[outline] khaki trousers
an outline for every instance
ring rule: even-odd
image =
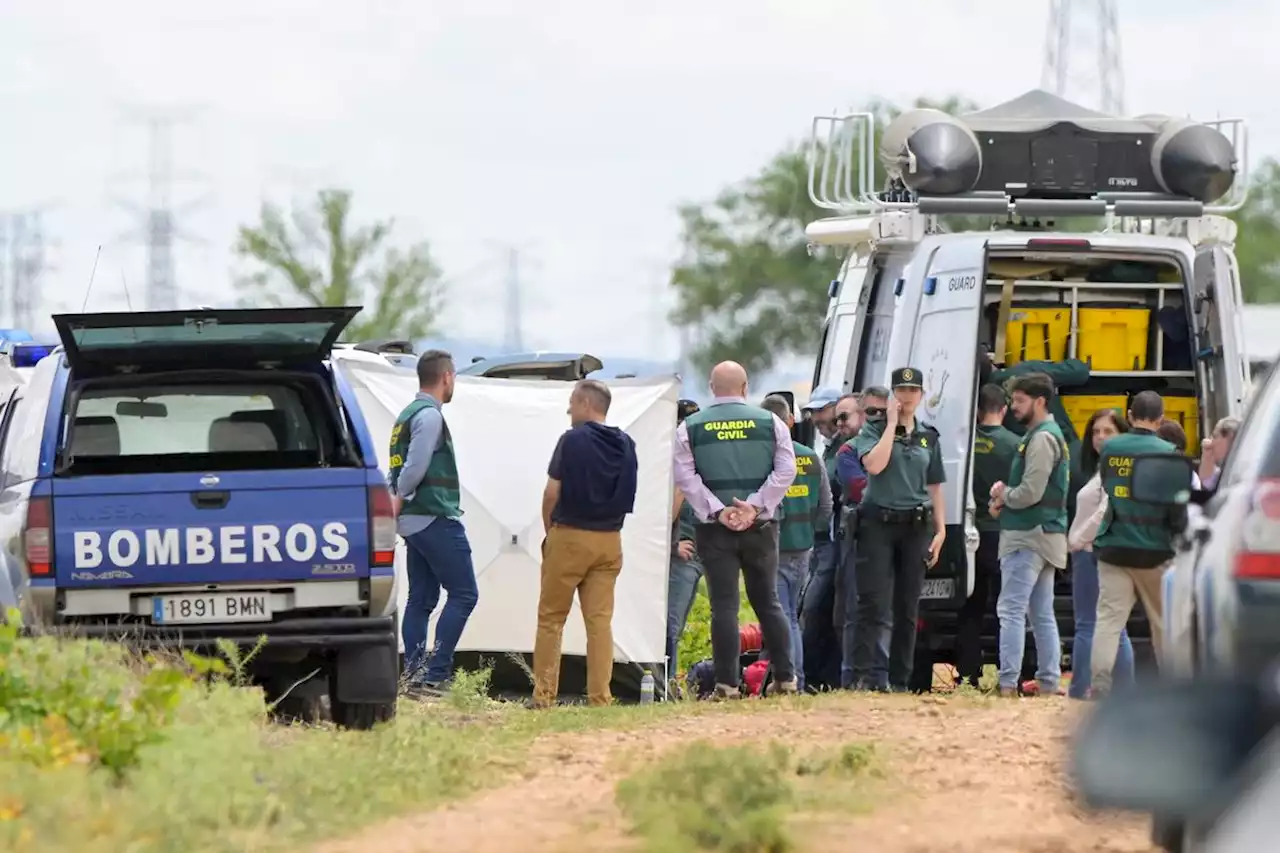
[[[1091,688],[1101,693],[1109,692],[1112,685],[1112,673],[1118,650],[1120,635],[1128,620],[1136,601],[1141,601],[1150,626],[1153,649],[1159,665],[1163,657],[1163,620],[1162,577],[1169,563],[1153,568],[1136,568],[1117,566],[1100,560],[1098,564],[1099,578],[1099,594],[1097,608],[1097,617],[1091,649]]]
[[[538,624],[533,657],[534,679],[534,705],[541,707],[554,706],[558,694],[563,630],[576,592],[585,623],[588,700],[593,707],[611,704],[610,685],[613,667],[612,622],[615,586],[622,564],[621,532],[599,532],[554,525],[547,535],[541,567],[541,585],[538,609]]]

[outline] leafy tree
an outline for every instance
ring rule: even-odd
[[[350,340],[399,338],[417,340],[435,331],[442,306],[444,286],[441,272],[424,241],[402,250],[385,245],[394,225],[389,219],[358,227],[351,222],[351,192],[344,190],[319,191],[313,207],[292,210],[288,216],[276,206],[264,202],[257,226],[241,226],[234,249],[236,256],[258,268],[237,282],[246,303],[261,305],[303,304],[317,306],[365,305],[364,309],[346,332]]]
[[[1249,302],[1280,302],[1280,161],[1269,157],[1255,169],[1247,202],[1243,209],[1233,216],[1238,225],[1237,254],[1244,297]]]
[[[678,301],[671,317],[676,324],[694,331],[698,339],[693,359],[701,369],[724,359],[738,360],[750,371],[768,370],[784,354],[813,351],[819,340],[818,330],[828,304],[827,285],[838,272],[842,255],[826,247],[809,252],[803,229],[809,223],[832,213],[814,205],[808,197],[808,143],[787,147],[751,179],[729,188],[708,204],[691,204],[680,207],[684,258],[673,268],[671,282]],[[973,104],[955,97],[942,101],[916,100],[915,107],[934,107],[952,113],[973,111]],[[867,110],[876,115],[878,131],[902,111],[885,101],[875,101]],[[883,179],[877,157],[875,186],[880,187]]]

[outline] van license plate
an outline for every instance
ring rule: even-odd
[[[228,592],[153,596],[153,623],[157,625],[270,621],[272,617],[270,596],[266,593],[232,593]]]
[[[947,578],[940,579],[926,579],[923,585],[921,595],[921,599],[949,599],[953,597],[955,588],[955,579]]]

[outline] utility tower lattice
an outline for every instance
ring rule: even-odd
[[[1114,115],[1124,115],[1124,87],[1116,6],[1116,0],[1050,0],[1050,12],[1046,35],[1044,63],[1041,87],[1059,96]]]
[[[41,278],[47,267],[46,245],[43,224],[43,209],[35,209],[5,214],[0,212],[0,268],[0,274],[7,270],[7,276],[0,275],[0,283],[4,284],[4,316],[14,328],[29,329],[33,326],[40,303]]]
[[[174,263],[174,242],[179,239],[200,243],[200,239],[183,233],[177,226],[178,212],[173,205],[173,186],[178,177],[173,168],[172,131],[174,125],[187,115],[151,113],[140,118],[147,125],[149,140],[149,161],[146,179],[148,186],[148,199],[145,207],[126,202],[118,202],[133,212],[140,220],[141,228],[129,235],[129,239],[145,244],[147,251],[146,307],[151,310],[172,310],[178,307],[179,296]],[[182,206],[186,211],[203,204],[202,200]]]

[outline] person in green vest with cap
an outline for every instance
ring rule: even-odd
[[[1175,553],[1173,513],[1185,510],[1140,503],[1131,498],[1132,465],[1137,456],[1176,453],[1174,445],[1156,436],[1164,417],[1163,399],[1155,391],[1143,391],[1133,397],[1129,410],[1130,431],[1107,439],[1099,455],[1099,471],[1107,500],[1093,545],[1098,560],[1099,594],[1091,653],[1091,697],[1109,694],[1121,635],[1136,601],[1141,601],[1151,629],[1152,644],[1158,664],[1162,656],[1163,622],[1162,576]]]
[[[402,625],[406,672],[412,693],[438,694],[452,678],[454,651],[479,597],[470,544],[461,521],[460,491],[454,447],[441,407],[452,400],[456,374],[452,356],[443,350],[429,350],[421,355],[416,366],[420,390],[399,415],[391,432],[389,478],[398,517],[398,532],[405,539],[409,590]],[[439,600],[442,588],[447,595],[436,627],[433,649],[426,651],[428,621]]]
[[[802,638],[799,615],[800,595],[806,580],[815,539],[815,530],[828,529],[831,519],[833,502],[830,484],[822,459],[815,450],[798,442],[792,442],[796,460],[796,477],[782,503],[782,517],[779,530],[778,595],[790,625],[792,660],[799,690],[805,690]],[[790,430],[794,427],[794,419],[789,402],[785,397],[775,394],[766,397],[761,406],[783,421]]]
[[[1017,696],[1025,649],[1026,626],[1029,616],[1037,653],[1036,679],[1042,696],[1059,693],[1061,677],[1061,646],[1054,608],[1054,579],[1056,570],[1067,566],[1067,498],[1070,487],[1068,444],[1049,409],[1054,393],[1054,382],[1048,375],[1032,373],[1013,378],[1009,409],[1026,431],[1013,458],[1007,482],[996,482],[990,490],[989,513],[1000,520],[999,550],[1001,583],[997,606],[999,626],[999,688],[1002,696]]]
[[[1003,426],[1008,411],[1008,402],[1004,388],[987,383],[978,390],[977,421],[972,460],[973,467],[972,490],[975,503],[975,525],[979,534],[979,544],[974,560],[974,585],[972,593],[961,608],[957,628],[957,667],[960,677],[977,688],[982,674],[981,634],[984,621],[989,611],[994,590],[999,588],[1000,568],[999,550],[1000,520],[991,516],[988,506],[991,490],[996,483],[1008,481],[1020,442],[1019,437]]]
[[[674,456],[674,480],[696,516],[696,550],[701,558],[711,611],[711,632],[716,700],[741,696],[740,641],[738,619],[740,577],[761,626],[764,643],[771,656],[778,693],[795,693],[798,687],[791,659],[790,626],[779,601],[777,583],[780,506],[796,476],[795,451],[788,426],[770,412],[746,402],[748,386],[745,368],[734,362],[722,362],[712,370],[709,384],[714,402],[677,426]]]

